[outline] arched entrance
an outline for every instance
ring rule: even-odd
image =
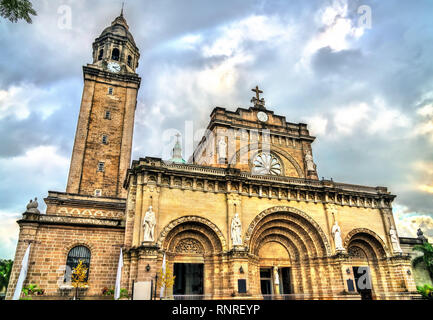
[[[303,212],[294,208],[286,207],[274,207],[263,212],[256,217],[248,228],[245,238],[245,242],[251,254],[257,256],[254,275],[257,279],[256,294],[269,295],[287,295],[292,294],[303,295],[305,299],[312,295],[321,294],[329,287],[328,280],[323,277],[328,266],[326,260],[330,252],[330,247],[327,239],[320,227],[312,218]]]
[[[173,294],[175,298],[182,299],[187,298],[200,299],[204,296],[211,298],[215,295],[215,288],[220,287],[217,277],[215,277],[215,270],[220,264],[220,255],[226,243],[221,241],[222,234],[216,226],[207,219],[199,217],[184,217],[170,223],[163,231],[158,241],[166,255],[167,265],[173,272],[176,278],[173,289]]]
[[[353,284],[352,289],[360,293],[363,300],[371,300],[385,290],[385,283],[386,281],[384,271],[386,267],[381,262],[387,255],[384,243],[375,233],[367,229],[356,229],[349,233],[345,242],[345,246],[348,251],[351,267],[349,270],[353,276]]]

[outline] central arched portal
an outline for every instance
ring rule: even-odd
[[[256,262],[253,273],[257,282],[255,294],[261,294],[265,297],[279,295],[309,295],[322,293],[328,288],[329,284],[322,274],[328,266],[326,260],[330,252],[330,247],[326,237],[318,224],[310,217],[297,209],[286,207],[276,207],[267,210],[256,217],[249,227],[245,238],[245,242],[249,249],[250,254],[256,257]]]

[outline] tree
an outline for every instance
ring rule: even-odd
[[[37,12],[33,9],[32,4],[29,0],[0,0],[0,16],[11,21],[11,22],[16,23],[17,21],[22,19],[31,24],[32,22],[31,15],[37,16]]]
[[[79,260],[79,261],[78,265],[74,268],[72,272],[71,281],[72,287],[76,288],[76,290],[74,300],[78,300],[78,288],[82,288],[87,286],[87,273],[88,269],[86,267],[83,262],[83,260]]]
[[[166,272],[164,273],[163,269],[160,270],[160,274],[158,280],[158,288],[160,289],[164,287],[164,297],[167,297],[167,293],[168,289],[172,289],[176,277],[174,276],[172,271],[170,268],[166,268]]]
[[[13,261],[11,260],[0,260],[0,292],[6,289],[7,289],[11,273],[13,264]]]
[[[412,264],[415,267],[421,263],[424,263],[433,281],[433,247],[430,243],[426,242],[421,245],[417,245],[413,247],[413,251],[418,251],[422,253],[422,255],[417,257],[413,259]]]

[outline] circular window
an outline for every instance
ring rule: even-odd
[[[282,167],[280,161],[273,155],[269,153],[262,152],[257,155],[254,159],[253,163],[253,167],[252,174],[267,175],[281,175],[282,173]]]

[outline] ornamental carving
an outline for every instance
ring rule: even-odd
[[[189,254],[203,254],[204,250],[202,246],[198,241],[194,239],[188,238],[189,239],[184,239],[179,242],[176,246],[176,253]]]
[[[353,246],[348,249],[348,253],[351,258],[365,260],[367,259],[367,257],[364,251],[360,248],[356,246]]]
[[[216,225],[209,220],[205,218],[197,216],[184,216],[173,221],[168,224],[161,232],[158,239],[157,244],[161,248],[164,241],[166,237],[172,229],[181,224],[191,222],[200,223],[210,228],[215,234],[219,240],[221,246],[223,251],[226,251],[227,249],[226,241],[222,233]]]

